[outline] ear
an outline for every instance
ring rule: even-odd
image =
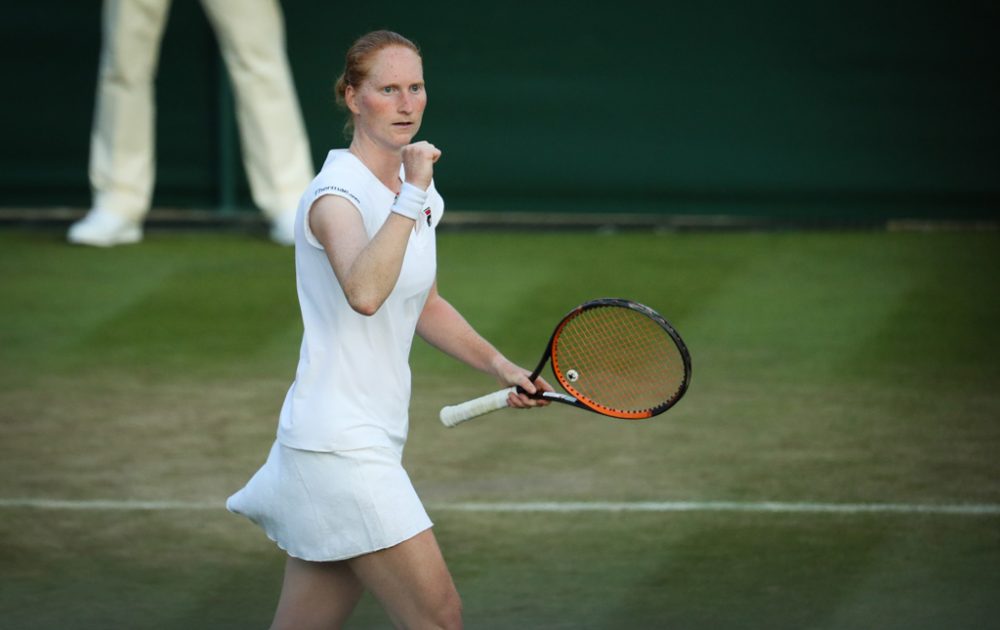
[[[360,113],[360,108],[358,107],[357,100],[358,96],[354,86],[348,85],[345,90],[344,99],[349,111],[356,115]]]

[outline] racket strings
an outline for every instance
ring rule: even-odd
[[[576,395],[608,409],[626,413],[636,413],[653,409],[669,402],[680,392],[684,378],[684,360],[673,339],[661,325],[643,313],[628,308],[608,306],[585,310],[564,325],[553,347],[553,365],[557,376],[566,388]]]

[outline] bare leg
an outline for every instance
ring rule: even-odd
[[[363,592],[363,586],[346,562],[310,562],[288,557],[281,594],[271,629],[276,630],[292,629],[299,630],[340,628],[354,609]]]
[[[462,628],[461,601],[432,531],[429,529],[393,547],[348,560],[348,564],[364,586],[373,592],[385,608],[396,626],[400,628]]]

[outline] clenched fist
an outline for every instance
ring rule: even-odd
[[[427,190],[433,178],[433,164],[441,157],[441,151],[432,144],[425,141],[421,141],[402,147],[402,161],[405,173],[406,182],[418,187],[422,190]]]

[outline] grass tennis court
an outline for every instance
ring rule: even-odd
[[[679,406],[654,420],[629,424],[559,406],[528,413],[504,412],[448,430],[436,420],[438,408],[493,389],[492,381],[417,343],[414,352],[414,401],[406,464],[428,509],[463,598],[468,628],[987,628],[1000,620],[1000,348],[999,233],[890,233],[874,232],[594,233],[444,232],[439,238],[439,288],[474,324],[512,358],[532,368],[554,324],[572,305],[597,296],[625,296],[656,307],[678,328],[693,353],[692,387]],[[221,502],[261,464],[273,438],[277,411],[295,368],[300,333],[291,252],[243,234],[152,231],[141,246],[102,250],[66,247],[60,232],[9,228],[0,233],[0,626],[6,628],[264,628],[269,623],[281,580],[282,556],[253,524],[225,512]],[[511,511],[498,504],[689,502],[701,508],[684,511]],[[366,599],[349,627],[380,628],[389,624],[376,604]],[[898,511],[805,511],[800,504],[898,506]],[[710,501],[749,506],[776,501],[793,507],[777,511],[712,510]],[[957,514],[915,509],[957,505],[982,507],[982,512]],[[485,512],[457,509],[468,502],[486,505]],[[59,508],[36,500],[73,500]]]

